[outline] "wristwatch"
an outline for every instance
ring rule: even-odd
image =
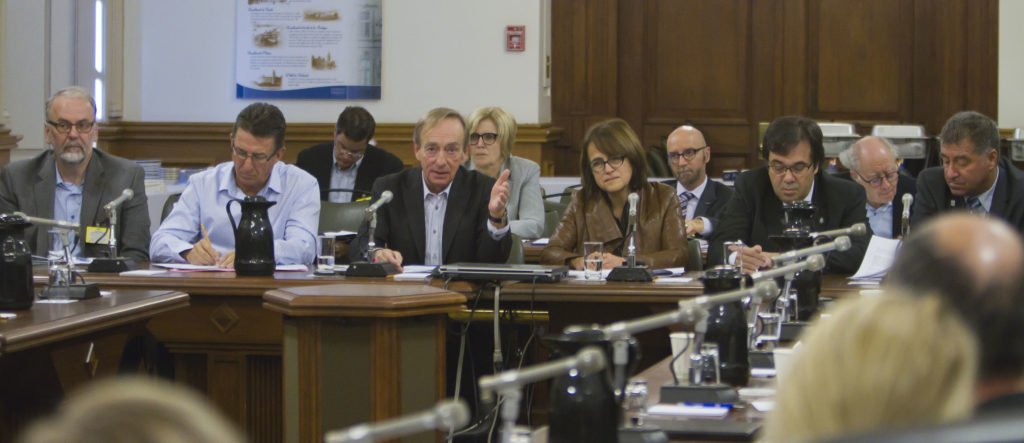
[[[506,222],[507,222],[507,213],[501,217],[497,217],[491,216],[492,215],[488,214],[488,219],[496,224],[502,224]]]

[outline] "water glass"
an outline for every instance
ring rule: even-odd
[[[318,274],[334,274],[335,254],[335,235],[318,235],[318,241],[319,247],[316,262],[316,268],[315,272]]]
[[[603,263],[603,243],[599,242],[584,242],[583,246],[585,279],[590,280],[600,280]]]

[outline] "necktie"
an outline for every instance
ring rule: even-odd
[[[688,191],[683,191],[679,196],[681,212],[683,218],[689,220],[690,218],[688,215],[688,205],[690,201],[696,198],[694,194]]]
[[[979,198],[975,196],[966,198],[966,204],[970,212],[975,213],[982,213],[986,212]]]

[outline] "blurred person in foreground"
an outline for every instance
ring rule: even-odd
[[[977,346],[974,336],[955,311],[940,296],[915,297],[892,291],[882,295],[854,297],[842,300],[806,332],[790,363],[782,369],[774,408],[767,418],[761,440],[769,442],[819,441],[844,436],[947,422],[969,417],[972,407],[972,388],[976,373]]]

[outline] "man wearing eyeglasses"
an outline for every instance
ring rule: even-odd
[[[985,115],[972,111],[962,111],[951,117],[945,124],[940,135],[940,158],[943,165],[925,169],[919,174],[917,184],[918,192],[912,208],[912,223],[916,224],[940,212],[951,210],[963,210],[995,216],[1003,219],[1020,230],[1024,230],[1024,172],[1018,169],[1006,158],[1000,158],[998,151],[1000,136],[995,122]]]
[[[718,222],[719,217],[733,193],[732,189],[724,184],[708,179],[706,172],[707,163],[710,159],[710,149],[701,131],[690,125],[684,125],[677,128],[668,136],[666,144],[669,164],[677,180],[665,182],[674,185],[686,223],[686,235],[691,236],[699,235],[706,238],[710,236]]]
[[[735,183],[735,192],[728,204],[712,237],[708,260],[710,264],[734,263],[737,258],[742,260],[743,271],[748,273],[771,267],[771,258],[784,250],[782,246],[770,237],[783,231],[783,203],[806,201],[813,203],[815,209],[812,230],[817,231],[845,228],[860,222],[867,223],[864,189],[856,184],[821,172],[824,156],[821,130],[813,120],[797,116],[779,117],[769,125],[763,137],[761,155],[769,165],[740,174]],[[849,250],[829,253],[824,271],[838,273],[854,273],[859,266],[868,243],[869,236],[852,236],[852,246]],[[722,250],[724,242],[741,240],[746,246],[733,248],[727,258]]]
[[[266,103],[253,103],[240,112],[230,136],[231,161],[222,163],[192,176],[173,209],[153,236],[150,248],[153,262],[168,263],[189,263],[199,265],[216,265],[223,268],[233,268],[235,251],[234,231],[225,209],[230,200],[259,195],[275,203],[268,211],[274,238],[274,253],[277,264],[310,264],[315,256],[320,203],[318,194],[310,191],[316,189],[316,180],[300,168],[279,161],[285,152],[284,140],[286,124],[283,114],[277,107]],[[240,205],[231,205],[234,220],[240,220]]]
[[[296,165],[316,177],[319,187],[321,200],[342,203],[359,200],[369,195],[369,191],[376,179],[382,176],[403,170],[403,162],[395,155],[369,144],[375,132],[375,120],[367,110],[358,106],[351,106],[345,108],[339,115],[335,126],[333,142],[320,144],[306,149],[298,154]],[[335,191],[329,189],[351,189],[355,192]]]
[[[902,195],[916,193],[916,183],[914,178],[901,172],[897,164],[892,145],[887,139],[875,136],[867,136],[860,139],[839,155],[840,162],[849,170],[849,177],[864,188],[866,196],[866,210],[873,234],[885,238],[895,238],[901,235],[903,227],[902,219],[903,207]],[[842,178],[848,178],[843,173]]]
[[[46,143],[51,147],[36,157],[8,164],[0,174],[0,214],[21,211],[31,216],[79,223],[83,227],[73,235],[72,254],[77,257],[101,257],[109,255],[108,241],[109,227],[108,213],[102,207],[120,196],[125,189],[131,189],[135,195],[118,208],[116,234],[119,255],[139,261],[147,261],[150,236],[149,219],[143,169],[134,162],[104,152],[93,147],[98,137],[96,106],[93,98],[83,87],[71,86],[57,92],[46,102],[44,130]],[[33,226],[26,231],[26,240],[34,255],[45,255],[60,238],[52,239],[48,228]]]
[[[421,166],[382,177],[374,183],[372,194],[375,202],[386,189],[394,194],[393,200],[379,210],[375,238],[376,249],[367,252],[368,235],[366,222],[360,229],[359,235],[349,253],[352,261],[390,262],[398,266],[405,264],[436,265],[459,262],[478,262],[501,263],[507,260],[511,247],[511,239],[506,207],[510,195],[509,170],[505,171],[495,180],[477,171],[465,169],[467,133],[464,119],[458,112],[447,108],[435,108],[417,122],[413,136],[414,153]]]

